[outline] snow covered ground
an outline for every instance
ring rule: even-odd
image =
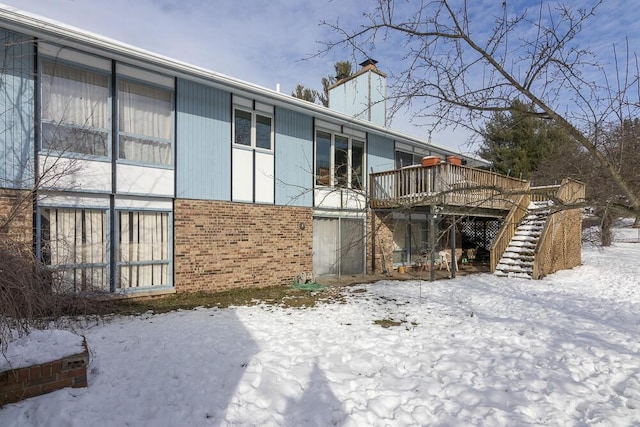
[[[330,304],[308,309],[285,309],[268,306],[207,309],[116,319],[84,330],[92,354],[87,389],[66,389],[4,407],[0,412],[0,426],[305,426],[392,426],[413,425],[444,426],[511,426],[534,425],[557,426],[640,426],[640,245],[636,229],[618,230],[618,243],[604,250],[585,246],[582,267],[552,275],[541,281],[495,277],[487,274],[434,282],[385,282],[348,288],[346,304]],[[374,322],[385,320],[400,324],[385,329]]]

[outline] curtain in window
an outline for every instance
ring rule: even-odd
[[[42,147],[62,152],[70,152],[103,156],[108,156],[109,118],[108,98],[109,92],[107,76],[61,64],[43,61],[42,66]]]
[[[52,209],[43,211],[43,229],[48,226],[47,235],[44,242],[44,250],[49,253],[44,258],[54,267],[61,272],[62,284],[77,291],[84,291],[92,289],[106,289],[106,265],[107,261],[106,244],[106,217],[105,212],[96,210]]]
[[[152,212],[119,212],[119,219],[119,287],[124,288],[154,286],[168,284],[169,257],[168,250],[168,213]]]
[[[120,157],[126,159],[152,163],[171,164],[172,118],[172,93],[167,90],[134,83],[122,80],[119,84],[118,96],[119,104]]]
[[[58,123],[67,123],[86,127],[108,129],[108,77],[103,75],[61,64],[43,61],[42,66],[42,119]]]

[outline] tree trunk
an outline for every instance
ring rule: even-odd
[[[601,224],[601,245],[606,247],[611,246],[612,241],[613,237],[612,229],[614,218],[609,211],[610,210],[606,210],[602,213]]]

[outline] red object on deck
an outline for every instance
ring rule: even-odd
[[[422,166],[425,167],[434,166],[441,162],[441,158],[438,156],[424,156],[422,160]]]
[[[453,165],[460,166],[462,165],[462,160],[461,158],[456,156],[451,155],[446,157],[447,162]]]

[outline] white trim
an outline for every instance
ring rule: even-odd
[[[268,115],[273,116],[274,114],[274,109],[273,105],[270,105],[259,102],[255,102],[255,110],[263,113],[267,113]]]
[[[250,99],[233,94],[232,97],[232,103],[233,103],[235,107],[236,105],[251,110],[253,110],[253,101]]]
[[[366,140],[366,132],[358,130],[345,126],[343,129],[342,133],[344,134],[355,138],[364,141]]]
[[[342,125],[331,122],[323,121],[325,120],[316,119],[315,123],[316,129],[323,130],[327,129],[326,130],[330,132],[332,132],[341,133],[342,129]]]
[[[54,60],[61,60],[70,62],[84,67],[88,67],[111,73],[111,62],[110,60],[93,55],[81,52],[69,47],[64,47],[44,42],[38,42],[38,53],[51,58]],[[46,60],[48,58],[42,58]]]
[[[171,200],[152,199],[146,198],[140,198],[116,196],[115,201],[115,210],[150,210],[168,212],[172,212],[173,204]]]
[[[116,63],[116,72],[119,77],[127,77],[147,83],[153,84],[171,89],[172,91],[175,89],[174,84],[174,78],[152,72],[136,67],[120,63]]]
[[[39,193],[37,204],[39,208],[46,207],[54,207],[58,208],[62,207],[66,208],[83,209],[109,209],[110,204],[109,195],[94,195],[90,196],[86,195],[80,195],[60,193]]]

